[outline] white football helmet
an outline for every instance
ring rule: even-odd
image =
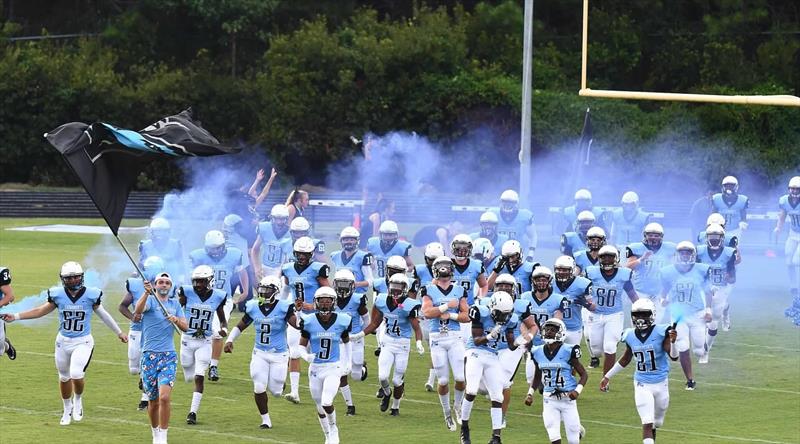
[[[490,240],[486,238],[481,237],[473,240],[473,258],[482,262],[485,262],[492,259],[494,256],[494,246]]]
[[[726,176],[722,181],[722,193],[730,195],[738,193],[739,184],[737,178],[733,176]]]
[[[170,224],[167,219],[161,217],[157,217],[152,220],[149,227],[150,238],[154,240],[167,240],[170,235]]]
[[[337,297],[336,292],[330,287],[326,286],[322,286],[315,291],[314,296],[314,303],[316,312],[322,315],[326,315],[331,313],[335,310],[335,306]]]
[[[445,256],[440,256],[434,260],[432,267],[432,271],[434,278],[439,279],[441,278],[452,277],[454,273],[454,266],[452,261],[449,257]]]
[[[516,191],[509,189],[503,192],[500,197],[500,211],[504,213],[512,213],[517,211],[519,203],[519,197]]]
[[[713,250],[717,250],[724,246],[725,230],[721,225],[717,224],[713,224],[708,226],[705,232],[706,237],[706,241],[708,248]]]
[[[511,295],[502,291],[497,291],[492,294],[490,304],[489,302],[490,313],[491,317],[495,324],[500,325],[504,325],[510,320],[513,313],[514,301]]]
[[[302,237],[310,236],[310,225],[307,219],[301,216],[297,216],[291,221],[289,230],[292,237],[293,241],[296,241]]]
[[[576,264],[574,258],[566,255],[562,255],[557,258],[554,264],[554,274],[556,282],[563,284],[571,281],[574,277]]]
[[[538,266],[533,269],[530,277],[531,285],[535,291],[543,292],[548,291],[552,288],[552,283],[553,273],[548,267],[542,266]]]
[[[275,301],[282,288],[282,280],[275,276],[266,276],[261,279],[256,288],[256,298],[258,305],[271,304]]]
[[[542,333],[541,333],[543,341],[547,344],[552,344],[556,342],[563,342],[566,335],[566,328],[564,323],[561,319],[555,318],[548,318],[543,324],[541,329]]]
[[[243,220],[240,216],[236,214],[228,214],[223,220],[223,225],[222,230],[224,235],[228,238],[237,231],[237,225]]]
[[[454,257],[459,260],[462,260],[470,258],[472,254],[473,246],[472,240],[469,235],[465,234],[457,234],[453,239],[451,243],[451,251]]]
[[[355,227],[349,226],[343,229],[340,233],[339,239],[343,249],[349,252],[355,251],[358,248],[360,236],[359,231]]]
[[[77,262],[73,261],[68,261],[63,264],[60,270],[60,278],[64,287],[74,291],[79,289],[84,286],[84,272],[81,265]]]
[[[388,258],[385,265],[386,269],[386,276],[392,276],[395,274],[401,274],[405,275],[407,267],[406,260],[401,256],[396,255]]]
[[[351,270],[344,268],[343,269],[337,270],[334,276],[333,283],[333,287],[338,297],[346,299],[352,296],[355,289],[355,277]]]
[[[406,296],[410,287],[408,278],[402,273],[396,273],[389,278],[388,291],[389,296],[398,301]]]
[[[696,247],[692,242],[688,241],[680,241],[676,247],[676,263],[680,265],[693,265],[696,261]]]
[[[507,240],[502,246],[501,251],[501,255],[508,260],[510,265],[515,266],[522,262],[521,252],[522,254],[521,244],[516,240]]]
[[[444,256],[444,249],[441,243],[437,242],[432,242],[427,244],[425,248],[424,255],[426,263],[430,266],[437,257]]]
[[[601,270],[609,271],[614,269],[618,267],[620,258],[617,248],[611,245],[604,245],[600,250],[598,254],[598,259],[600,266]]]
[[[788,187],[788,193],[791,197],[796,199],[800,197],[800,176],[794,176],[789,180]]]
[[[590,211],[582,211],[577,215],[576,224],[576,231],[586,234],[590,228],[594,225],[596,218],[594,214]]]
[[[313,240],[310,237],[304,236],[296,240],[293,245],[293,254],[297,263],[302,266],[308,265],[311,261],[315,247]]]
[[[288,209],[285,205],[281,204],[277,204],[272,207],[270,214],[270,220],[272,224],[276,226],[280,229],[285,229],[288,223],[289,214]]]
[[[497,216],[494,212],[488,211],[483,213],[480,217],[480,228],[481,226],[480,235],[481,237],[492,238],[496,236],[499,220]]]
[[[390,220],[386,220],[380,224],[379,231],[380,243],[383,248],[387,249],[393,245],[399,238],[399,230],[398,226],[395,222]]]
[[[706,226],[709,226],[713,224],[717,224],[722,226],[724,229],[725,225],[725,217],[718,213],[713,213],[708,216],[706,223]]]
[[[202,265],[195,267],[191,274],[191,281],[195,292],[204,293],[212,289],[214,281],[214,271],[209,265]]]
[[[644,227],[643,234],[643,242],[644,244],[653,248],[658,248],[663,241],[664,233],[663,227],[659,223],[651,222]]]
[[[166,271],[166,268],[164,262],[160,257],[156,256],[148,256],[143,263],[143,272],[146,279],[150,281],[154,281],[155,277],[158,273]]]
[[[629,191],[624,193],[621,199],[621,203],[623,206],[626,205],[638,205],[639,201],[639,197],[638,194],[632,191]]]
[[[650,298],[642,297],[635,301],[631,306],[631,317],[632,325],[638,330],[646,330],[651,326],[655,324],[656,314],[656,307],[654,303]]]
[[[517,288],[518,284],[515,278],[511,274],[505,273],[501,273],[496,279],[494,283],[493,292],[504,292],[509,293],[512,297],[516,298],[517,294]]]
[[[211,230],[205,234],[204,244],[205,250],[209,257],[216,259],[222,258],[225,255],[227,251],[225,243],[225,236],[221,231],[217,230]]]
[[[577,201],[582,200],[591,202],[592,198],[592,195],[590,191],[586,189],[579,189],[574,195],[574,200]]]
[[[587,243],[587,247],[592,251],[597,251],[606,244],[606,234],[604,230],[600,227],[595,226],[589,229],[586,234]]]

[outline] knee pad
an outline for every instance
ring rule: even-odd
[[[693,354],[697,357],[702,357],[705,353],[705,349],[704,344],[696,345],[693,344],[692,349]]]
[[[708,332],[708,334],[712,336],[716,335],[716,332],[718,328],[718,323],[716,319],[713,319],[712,321],[707,324]],[[710,332],[714,332],[713,334]]]
[[[254,380],[254,393],[259,394],[265,393],[267,389],[267,385],[261,382],[255,382]]]
[[[394,387],[402,386],[404,382],[404,380],[403,375],[401,375],[395,374],[392,379],[392,383]]]
[[[85,373],[82,369],[80,370],[71,370],[70,373],[69,379],[73,379],[74,380],[78,379],[82,379],[85,377]]]
[[[138,366],[132,366],[130,363],[129,366],[129,373],[132,375],[138,375],[140,372],[140,370]]]
[[[437,378],[438,385],[443,386],[448,385],[449,383],[449,377],[448,375],[444,375],[446,376],[438,377]]]
[[[195,376],[194,365],[190,365],[192,366],[182,366],[182,369],[184,374],[184,378],[185,382],[191,382],[193,381]]]
[[[59,381],[63,383],[68,381],[70,380],[70,376],[68,375],[64,376],[66,375],[59,374]]]

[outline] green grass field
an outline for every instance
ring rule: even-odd
[[[698,389],[693,392],[684,391],[684,379],[677,362],[672,369],[670,406],[664,427],[658,433],[660,443],[800,443],[800,331],[781,316],[789,301],[782,258],[745,257],[733,298],[733,329],[718,338],[709,365],[694,365]],[[16,361],[0,358],[0,443],[110,443],[151,442],[146,413],[135,410],[139,397],[135,377],[128,374],[126,347],[96,318],[93,327],[96,346],[86,380],[84,421],[64,427],[58,425],[61,410],[53,352],[57,316],[51,313],[45,321],[27,325],[18,323],[7,325],[7,334],[20,352]],[[286,443],[319,443],[323,441],[304,373],[302,377],[301,405],[270,398],[270,410],[274,429],[259,430],[260,419],[254,404],[248,366],[253,337],[250,328],[238,339],[234,355],[222,355],[220,383],[207,383],[196,427],[185,423],[193,385],[177,381],[173,395],[173,417],[169,440],[174,443],[263,442]],[[412,353],[406,379],[406,395],[398,418],[379,413],[376,398],[377,359],[372,354],[375,342],[374,337],[368,339],[369,380],[351,384],[359,415],[345,418],[343,399],[336,398],[343,443],[413,442],[418,443],[457,443],[458,435],[445,430],[437,395],[423,391],[430,357]],[[67,234],[6,231],[8,227],[56,223],[103,224],[98,220],[0,219],[0,263],[11,268],[18,301],[57,283],[60,264],[75,259],[105,270],[103,255],[86,261],[87,253],[101,241],[102,235]],[[590,379],[578,405],[589,443],[641,443],[640,423],[634,404],[630,368],[613,379],[610,393],[599,393],[600,370],[589,369]],[[503,439],[507,443],[548,442],[541,418],[541,400],[524,407],[524,377],[518,377]],[[490,433],[488,402],[479,397],[472,418],[474,442],[487,441]],[[116,307],[124,290],[122,277],[106,286],[104,304],[126,330]],[[556,250],[542,250],[542,262],[552,263]],[[135,247],[135,237],[125,237],[127,245]],[[234,311],[234,322],[241,315]]]

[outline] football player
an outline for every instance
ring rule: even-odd
[[[741,239],[742,231],[746,230],[748,226],[746,221],[747,217],[747,211],[749,204],[749,200],[747,196],[738,193],[739,185],[737,178],[733,176],[726,176],[722,181],[722,188],[721,193],[717,193],[712,196],[712,203],[715,212],[721,214],[725,219],[725,226],[731,236]]]
[[[465,389],[464,372],[464,358],[465,350],[460,331],[468,318],[468,297],[466,288],[453,282],[454,272],[454,264],[448,256],[441,256],[433,262],[434,282],[420,289],[422,304],[421,309],[428,323],[431,358],[438,380],[438,392],[446,426],[451,431],[455,431],[456,427],[451,408],[449,390],[449,375],[451,369],[455,382],[454,409],[460,411]]]
[[[541,327],[547,319],[554,317],[561,319],[563,318],[563,312],[569,305],[569,301],[564,297],[553,296],[553,274],[551,270],[544,266],[539,266],[531,273],[531,284],[532,290],[521,294],[520,299],[529,302],[530,313],[533,317],[539,330],[533,339],[533,345],[542,345],[541,331]],[[526,380],[530,383],[534,375],[534,363],[532,359],[528,359],[526,363]]]
[[[706,243],[697,247],[697,262],[710,265],[710,281],[713,290],[712,307],[712,321],[707,324],[706,350],[710,352],[719,328],[722,327],[723,331],[730,331],[729,299],[732,287],[736,280],[736,254],[734,248],[724,246],[725,229],[718,225],[711,225],[706,230]],[[703,356],[703,360],[707,362],[708,353]]]
[[[166,268],[166,271],[178,282],[183,282],[183,278],[185,273],[185,266],[183,249],[180,240],[171,238],[171,226],[167,219],[159,217],[152,220],[149,226],[149,239],[142,240],[139,244],[139,267],[144,269],[144,262],[148,257],[155,256],[161,258]]]
[[[94,341],[91,331],[91,317],[94,312],[112,330],[124,344],[129,339],[102,305],[103,292],[100,288],[84,286],[84,271],[79,263],[71,261],[63,264],[60,271],[62,286],[50,288],[42,293],[47,297],[47,302],[35,308],[19,313],[7,313],[2,316],[5,322],[40,318],[58,309],[60,323],[55,345],[55,359],[59,377],[60,389],[64,410],[60,421],[60,425],[69,425],[72,420],[81,421],[83,417],[82,397],[85,383],[84,378],[94,347]]]
[[[565,298],[569,303],[562,308],[562,319],[566,327],[565,342],[572,344],[580,344],[583,333],[583,324],[581,310],[586,309],[592,312],[595,308],[592,299],[591,281],[584,277],[575,275],[575,262],[573,258],[564,255],[557,258],[553,267],[555,284],[552,286],[554,298],[559,299]]]
[[[672,263],[675,253],[675,243],[664,241],[664,229],[659,223],[654,222],[647,225],[642,232],[643,238],[641,242],[636,242],[629,245],[626,250],[627,260],[626,266],[633,271],[633,282],[634,288],[639,296],[648,298],[655,301],[660,293],[661,288],[660,275],[660,269]],[[657,321],[662,322],[663,318]]]
[[[624,332],[622,341],[626,344],[626,351],[614,367],[605,374],[600,384],[601,390],[605,390],[610,379],[629,364],[632,359],[636,358],[636,368],[634,372],[634,394],[636,407],[642,423],[643,444],[655,444],[656,429],[662,426],[669,403],[668,379],[670,366],[667,356],[674,361],[678,359],[678,353],[675,344],[677,334],[674,327],[666,324],[656,324],[656,308],[654,302],[646,297],[636,301],[631,307],[631,318],[633,326]]]
[[[286,206],[282,204],[277,204],[272,207],[270,214],[270,221],[266,222],[259,222],[257,229],[257,238],[251,249],[251,263],[253,264],[256,277],[273,276],[277,276],[280,272],[280,268],[284,260],[282,250],[282,245],[285,240],[289,238],[289,228],[288,223],[289,215]]]
[[[342,247],[342,250],[334,251],[330,256],[336,270],[349,269],[355,277],[355,285],[354,292],[359,295],[365,295],[374,278],[373,273],[373,265],[374,259],[371,253],[358,249],[360,235],[357,229],[349,226],[344,228],[340,233],[339,239]]]
[[[250,363],[250,375],[253,382],[255,402],[261,418],[260,429],[268,429],[273,426],[269,415],[267,389],[273,396],[280,397],[284,386],[289,358],[289,350],[287,342],[287,326],[291,325],[294,329],[300,329],[300,322],[296,315],[293,302],[287,299],[279,300],[277,297],[281,290],[282,284],[279,278],[274,276],[266,276],[259,281],[254,299],[247,302],[245,313],[228,337],[224,349],[225,353],[233,353],[234,342],[249,325],[255,324],[254,347]]]
[[[598,255],[600,248],[606,245],[606,235],[604,230],[599,227],[591,227],[586,234],[586,249],[576,251],[573,255],[575,263],[581,273],[584,273],[589,266],[597,265],[599,257]]]
[[[607,372],[613,365],[616,360],[616,350],[623,331],[623,292],[633,302],[639,298],[631,281],[632,271],[628,268],[619,266],[619,252],[614,246],[606,245],[599,250],[599,266],[591,266],[586,271],[586,277],[592,281],[592,299],[596,306],[595,311],[590,314],[588,318],[591,324],[588,336],[590,346],[596,356],[604,355],[603,366],[603,373]]]
[[[333,288],[337,295],[335,312],[348,314],[352,320],[351,333],[359,333],[365,325],[369,325],[369,315],[367,307],[367,298],[366,293],[355,293],[356,277],[347,267],[336,271],[333,281]],[[340,383],[340,391],[347,404],[346,416],[354,416],[356,411],[348,381],[348,375],[358,381],[364,381],[367,377],[367,370],[364,358],[364,339],[355,340],[351,339],[351,362],[344,362],[340,365],[342,372]]]
[[[202,265],[206,265],[212,268],[214,287],[225,292],[227,296],[224,307],[226,319],[230,318],[230,314],[233,307],[233,293],[232,282],[234,275],[238,274],[241,288],[249,288],[249,277],[244,267],[244,253],[236,247],[226,247],[224,234],[217,230],[212,230],[206,233],[204,240],[204,248],[193,250],[190,254],[190,260],[193,270]],[[219,381],[219,360],[222,353],[223,341],[220,335],[221,325],[219,317],[214,312],[212,330],[212,351],[208,376],[210,381]]]
[[[523,208],[519,208],[519,198],[518,193],[510,189],[503,192],[500,197],[500,208],[491,210],[498,215],[498,223],[497,230],[500,235],[507,236],[509,240],[516,240],[520,244],[522,251],[526,251],[526,260],[532,261],[534,256],[534,252],[538,243],[538,238],[535,224],[533,222],[533,214],[528,210]]]
[[[282,252],[281,254],[284,262],[291,262],[295,260],[293,247],[296,241],[302,237],[307,237],[311,238],[314,246],[313,260],[319,262],[326,262],[325,256],[326,250],[326,245],[324,241],[311,237],[311,228],[308,220],[301,216],[298,216],[291,220],[289,231],[290,236],[282,241],[281,248]]]
[[[451,243],[451,249],[453,268],[453,281],[458,285],[462,286],[466,291],[468,302],[468,306],[473,304],[475,297],[482,297],[488,290],[488,285],[483,264],[482,262],[472,258],[473,243],[471,238],[465,234],[457,234]]]
[[[490,413],[492,428],[491,444],[501,444],[503,387],[503,374],[498,352],[499,345],[504,339],[511,351],[526,342],[524,338],[515,339],[513,334],[519,320],[514,314],[514,302],[512,296],[504,292],[498,291],[492,294],[492,300],[489,306],[477,305],[470,307],[469,315],[472,322],[472,335],[467,345],[467,357],[465,366],[466,392],[461,411],[461,444],[471,444],[469,421],[474,402],[482,381],[485,385],[491,401]]]
[[[282,299],[286,299],[290,293],[295,304],[296,311],[306,314],[312,313],[314,309],[314,293],[321,287],[329,287],[329,280],[330,270],[327,264],[313,260],[315,248],[313,240],[308,237],[301,237],[295,241],[293,251],[294,261],[283,264],[281,270],[281,278],[283,282]],[[289,329],[287,333],[288,345],[290,349],[290,364],[289,371],[291,391],[283,397],[294,404],[299,403],[299,388],[300,366],[299,359],[295,357],[299,352],[297,348],[300,341],[300,332],[295,329]]]
[[[212,336],[215,332],[220,338],[227,336],[227,316],[224,309],[227,299],[227,295],[224,291],[213,288],[214,271],[210,266],[200,265],[191,272],[191,285],[185,285],[178,288],[178,299],[188,323],[188,330],[181,336],[180,360],[186,382],[194,381],[195,388],[193,394],[189,413],[186,420],[187,424],[193,425],[197,423],[197,415],[204,390],[204,379],[206,371],[210,365],[212,349],[211,341]],[[219,321],[219,330],[213,331],[213,319],[215,315]]]
[[[785,243],[785,260],[788,271],[790,283],[790,290],[794,300],[793,306],[798,310],[787,310],[787,315],[795,316],[800,310],[800,176],[795,176],[790,179],[788,186],[788,193],[780,197],[778,202],[779,210],[779,214],[777,224],[774,231],[777,237],[782,230],[788,217],[789,221],[788,236]]]
[[[431,284],[434,278],[432,269],[433,263],[438,257],[445,256],[444,248],[440,242],[432,242],[426,245],[424,253],[424,263],[415,265],[413,274],[416,287],[421,289],[423,287]],[[430,364],[428,378],[425,384],[426,391],[433,392],[436,373],[432,360]],[[429,329],[430,323],[424,321],[424,315],[420,324],[423,334],[423,339],[428,340],[430,331]]]
[[[662,291],[661,296],[664,307],[668,304],[673,323],[677,323],[677,333],[678,337],[676,345],[680,355],[680,364],[687,379],[686,390],[695,390],[696,382],[693,378],[691,357],[689,353],[690,343],[692,352],[699,358],[703,358],[707,351],[705,346],[706,332],[706,324],[712,320],[712,313],[711,309],[713,294],[710,284],[710,265],[696,263],[696,249],[693,243],[685,240],[677,244],[675,264],[664,267],[661,271]]]
[[[0,265],[0,309],[14,301],[15,297],[14,291],[11,285],[11,277],[10,270],[6,267]],[[5,331],[5,322],[0,318],[0,356],[7,354],[10,360],[16,359],[16,350],[6,336]]]
[[[528,261],[523,262],[521,254],[522,250],[520,243],[515,240],[510,240],[503,244],[500,256],[495,259],[492,266],[492,272],[489,277],[488,282],[488,286],[493,287],[496,279],[500,274],[505,273],[511,274],[518,283],[517,294],[521,294],[531,290],[530,277],[533,269],[540,264]]]
[[[130,328],[128,334],[128,362],[130,375],[140,375],[141,351],[141,336],[142,326],[140,322],[134,320],[134,316],[129,307],[135,307],[137,301],[144,293],[144,281],[137,275],[126,280],[126,293],[118,307],[119,312],[131,321]],[[146,279],[151,282],[154,282],[157,275],[166,271],[163,261],[158,256],[152,256],[147,258],[144,262],[143,272]],[[142,393],[137,410],[143,410],[147,409],[149,399],[147,395],[144,391],[141,378],[139,378],[139,389]]]
[[[583,211],[578,214],[574,227],[570,228],[575,231],[568,231],[561,235],[561,253],[565,255],[573,256],[575,252],[586,249],[587,236],[589,229],[596,225],[596,216],[590,211]]]
[[[233,247],[238,249],[243,252],[242,259],[242,264],[244,271],[248,276],[248,284],[251,282],[256,282],[253,272],[253,267],[251,263],[247,239],[244,238],[241,233],[245,231],[245,225],[242,218],[239,215],[231,213],[223,219],[222,231],[225,238],[225,244],[227,248]],[[238,300],[234,302],[239,310],[243,312],[246,301],[251,298],[251,289],[250,285],[242,286],[237,273],[232,276],[231,288],[234,294],[238,288],[240,292],[240,296]]]
[[[578,444],[585,433],[581,424],[576,402],[588,380],[588,374],[580,361],[581,354],[580,345],[565,343],[566,328],[562,320],[557,318],[550,318],[541,325],[542,344],[534,347],[531,354],[536,364],[536,371],[524,403],[529,406],[532,404],[535,391],[537,387],[543,396],[542,418],[551,443],[561,443],[560,425],[563,420],[568,444]],[[575,380],[574,373],[578,373],[579,381]]]
[[[489,240],[495,251],[500,251],[504,242],[508,240],[508,236],[499,233],[498,230],[499,219],[497,214],[491,211],[487,211],[482,213],[479,220],[480,222],[480,231],[478,232],[471,233],[470,236],[473,240],[477,240],[479,238],[484,238]]]
[[[485,270],[491,270],[491,264],[493,263],[495,256],[495,249],[491,242],[485,238],[473,239],[473,250],[472,257],[483,265]],[[500,252],[500,249],[496,250]],[[487,286],[488,288],[488,281]]]
[[[382,412],[388,411],[391,400],[391,416],[399,416],[400,401],[404,392],[404,375],[407,368],[410,345],[410,338],[413,330],[416,341],[416,349],[420,356],[424,354],[423,338],[418,319],[421,304],[418,300],[408,297],[410,284],[404,273],[394,273],[389,279],[387,292],[376,294],[370,318],[370,323],[359,333],[353,335],[353,339],[361,339],[367,334],[373,333],[385,319],[385,331],[380,340],[380,354],[378,358],[378,377],[383,393],[380,408]],[[394,365],[394,373],[391,382],[395,389],[390,390],[390,373]]]
[[[404,240],[399,239],[399,230],[397,225],[394,221],[386,220],[380,224],[378,237],[372,237],[367,240],[367,251],[371,253],[375,260],[375,264],[378,278],[384,278],[388,259],[393,256],[400,256],[406,261],[406,269],[411,270],[414,266],[410,253],[411,244]]]
[[[603,225],[599,223],[602,219],[602,210],[593,206],[592,203],[592,195],[590,191],[586,189],[579,189],[574,196],[574,204],[564,208],[562,212],[564,227],[564,231],[567,232],[574,229],[579,218],[580,213],[587,211],[593,214],[594,218],[598,221],[598,225]]]
[[[350,355],[350,340],[349,335],[352,325],[352,319],[348,314],[335,311],[336,301],[336,292],[330,287],[324,286],[317,289],[314,294],[314,312],[303,315],[300,343],[298,349],[300,353],[298,357],[309,363],[309,386],[312,398],[316,405],[319,419],[327,444],[340,444],[339,433],[333,401],[336,395],[342,373],[342,367],[349,368],[351,360]]]
[[[651,222],[652,215],[641,209],[639,205],[639,196],[634,191],[629,191],[624,193],[621,199],[621,208],[613,210],[612,214],[611,239],[620,249],[635,241],[635,237],[642,232],[646,225]]]

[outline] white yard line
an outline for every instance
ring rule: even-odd
[[[295,444],[294,442],[286,441],[263,437],[252,436],[197,428],[172,425],[169,430],[178,430],[181,432],[190,432],[205,435],[209,435],[240,440],[275,443],[282,444]],[[105,422],[129,425],[141,427],[144,436],[146,428],[149,429],[146,419],[139,421],[135,421],[117,418],[112,418],[92,415],[84,417],[84,420]],[[0,406],[0,410],[33,416],[40,416],[44,415],[51,416],[60,416],[62,412],[56,412],[15,407],[5,406]],[[146,432],[149,437],[149,430]]]

